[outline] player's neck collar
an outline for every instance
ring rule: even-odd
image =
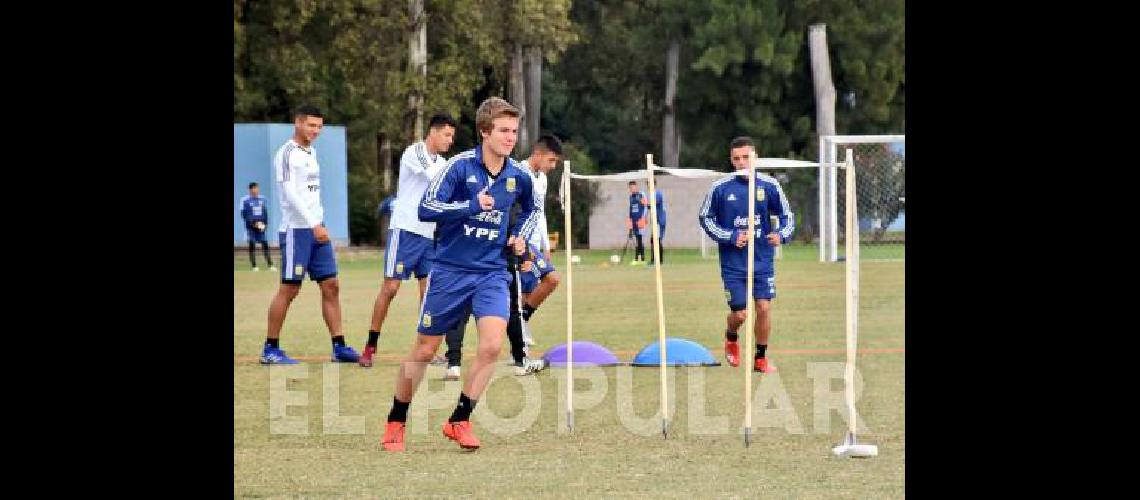
[[[484,160],[483,149],[483,144],[481,143],[475,147],[475,156],[479,164],[491,179],[496,179],[504,174],[511,166],[511,158],[508,156],[503,157],[503,163],[497,174],[493,174]]]

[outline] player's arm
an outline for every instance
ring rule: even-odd
[[[303,176],[303,168],[301,162],[294,162],[293,158],[298,151],[293,150],[288,157],[283,159],[283,164],[277,165],[277,180],[279,189],[289,204],[304,220],[307,227],[316,229],[321,221],[303,204],[299,190],[294,180]]]
[[[778,181],[773,181],[773,189],[771,189],[771,195],[767,197],[769,213],[777,215],[780,228],[778,232],[779,242],[784,245],[790,241],[795,229],[794,215],[790,208],[788,201]]]
[[[739,236],[739,232],[733,228],[727,228],[717,223],[715,214],[719,211],[721,202],[714,186],[706,195],[698,215],[699,222],[703,230],[715,241],[726,244],[735,242]]]
[[[401,158],[401,167],[406,168],[414,175],[422,176],[429,180],[433,179],[437,175],[441,169],[436,167],[430,160],[423,142],[412,145],[409,149]]]
[[[241,202],[241,215],[244,222],[247,228],[250,228],[252,223],[251,219],[252,215],[252,211],[249,204],[248,205],[247,199],[243,198]]]
[[[418,216],[421,221],[436,222],[445,222],[469,217],[481,210],[480,204],[475,200],[468,200],[452,202],[451,199],[457,188],[463,188],[462,169],[455,164],[460,159],[457,154],[430,183],[422,198],[418,208]]]
[[[539,216],[543,209],[543,199],[534,188],[529,175],[519,176],[520,182],[520,194],[518,198],[518,202],[521,209],[519,216],[520,223],[516,233],[510,236],[521,238],[525,241],[529,240],[533,232],[535,231],[539,221]]]

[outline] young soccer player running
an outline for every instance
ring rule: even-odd
[[[382,443],[384,450],[403,451],[407,413],[411,400],[428,364],[447,332],[455,328],[468,311],[474,314],[479,338],[476,355],[466,376],[456,409],[443,427],[443,434],[465,449],[477,449],[481,444],[471,428],[470,415],[491,378],[500,351],[509,313],[508,275],[502,249],[510,245],[517,256],[523,254],[525,242],[535,229],[543,200],[535,196],[529,176],[508,157],[517,140],[519,110],[504,100],[494,96],[482,102],[476,113],[476,127],[482,143],[472,150],[454,156],[430,184],[419,207],[420,220],[438,222],[438,245],[421,311],[415,343],[399,370],[393,402]],[[522,205],[517,233],[508,231],[506,212],[517,201]]]
[[[725,357],[732,367],[740,364],[740,351],[737,332],[746,319],[747,279],[748,203],[755,203],[754,298],[756,315],[755,329],[756,347],[754,370],[765,373],[775,372],[776,368],[769,363],[766,354],[771,329],[770,302],[775,296],[774,251],[777,246],[789,241],[794,230],[794,219],[786,198],[779,183],[775,178],[756,171],[755,194],[748,193],[748,179],[743,175],[734,174],[713,183],[700,208],[699,223],[706,233],[718,243],[721,275],[730,312],[726,320]],[[750,168],[756,155],[755,146],[750,138],[741,136],[730,142],[730,160],[738,172]],[[778,216],[780,230],[772,231],[770,215]]]

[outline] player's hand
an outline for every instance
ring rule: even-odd
[[[642,218],[638,220],[637,225],[638,229],[644,229],[646,226],[646,218]]]
[[[329,242],[329,235],[327,229],[323,225],[319,224],[312,228],[313,230],[314,237],[317,241],[321,243],[325,243]]]
[[[750,236],[750,232],[745,229],[741,229],[734,245],[738,248],[744,248],[747,244],[748,240]]]
[[[511,236],[508,240],[507,245],[513,248],[514,254],[520,256],[525,252],[525,242],[522,238]]]
[[[255,223],[255,226],[258,231],[264,231],[267,225],[263,222],[259,221]]]
[[[767,235],[767,240],[770,245],[775,247],[781,244],[779,235],[776,233],[771,233]]]
[[[494,205],[494,198],[488,194],[489,187],[484,187],[484,189],[478,193],[477,197],[479,205],[482,211],[487,211],[493,209]]]
[[[523,272],[530,272],[533,267],[533,262],[530,260],[524,260],[520,266],[520,271]]]

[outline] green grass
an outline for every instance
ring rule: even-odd
[[[782,387],[800,430],[790,432],[754,406],[753,445],[745,449],[740,433],[743,417],[744,372],[726,367],[668,369],[672,378],[670,437],[663,440],[655,414],[660,406],[659,369],[619,367],[600,369],[606,396],[595,407],[576,410],[574,433],[559,433],[564,369],[551,369],[525,381],[511,376],[505,365],[479,404],[474,422],[484,448],[467,454],[438,433],[453,407],[461,385],[439,381],[443,368],[431,367],[413,406],[413,416],[427,403],[441,406],[410,424],[407,453],[386,455],[378,445],[394,390],[395,356],[404,355],[412,343],[417,310],[415,285],[408,281],[392,305],[380,345],[382,360],[371,370],[339,364],[339,383],[324,380],[325,361],[307,362],[301,370],[309,376],[288,382],[288,390],[305,394],[308,406],[290,406],[287,415],[307,418],[307,435],[274,434],[270,418],[270,370],[254,361],[264,337],[267,306],[277,285],[277,273],[250,273],[244,253],[234,257],[234,496],[276,496],[493,497],[602,495],[609,497],[756,497],[857,498],[902,497],[905,448],[904,353],[888,350],[904,347],[904,262],[863,262],[861,271],[860,348],[880,351],[860,355],[858,362],[864,385],[857,407],[869,430],[860,439],[879,445],[880,456],[862,461],[831,458],[829,449],[841,438],[846,425],[835,410],[816,427],[816,389],[808,367],[841,367],[844,358],[843,263],[817,263],[817,246],[791,246],[777,265],[777,286],[771,359],[780,369],[778,376],[753,377],[753,391]],[[574,339],[602,343],[624,360],[658,337],[653,268],[604,265],[611,251],[587,251],[574,270]],[[669,251],[663,272],[667,335],[699,341],[721,359],[725,306],[715,258],[701,259],[698,251]],[[379,253],[339,253],[344,330],[351,345],[361,347],[382,273]],[[319,313],[319,290],[308,281],[290,310],[281,344],[292,356],[329,356],[328,334]],[[566,285],[564,253],[554,257],[564,282],[530,322],[542,350],[566,341]],[[325,384],[339,391],[339,415],[362,417],[363,434],[330,434],[322,431]],[[535,422],[517,435],[492,431],[486,413],[514,419],[525,404],[539,408]],[[703,399],[706,418],[720,419],[715,426],[698,426],[690,417],[690,384]],[[592,384],[578,377],[576,403],[583,404]],[[475,335],[467,335],[467,354],[474,351]],[[523,381],[539,396],[527,401]],[[822,389],[842,393],[840,380]],[[640,418],[640,424],[622,424],[622,416]],[[620,381],[631,381],[632,391],[619,390]]]

